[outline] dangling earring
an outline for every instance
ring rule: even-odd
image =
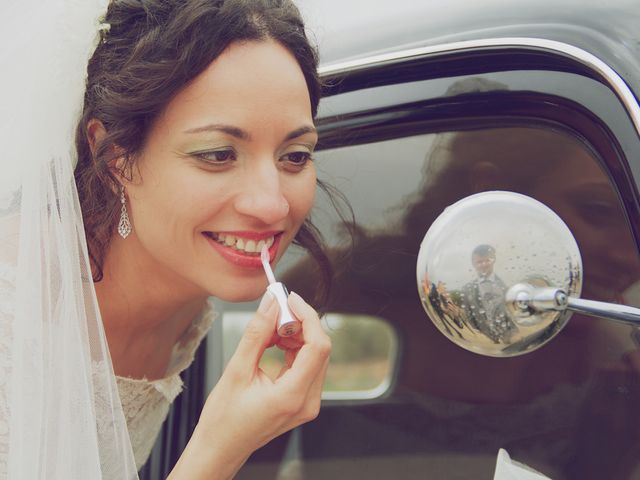
[[[125,202],[126,202],[124,191],[124,186],[121,186],[120,196],[121,206],[121,213],[118,228],[118,232],[120,236],[124,239],[131,233],[132,227],[128,215],[126,208]]]

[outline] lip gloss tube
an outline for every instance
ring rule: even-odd
[[[261,252],[261,261],[269,282],[267,289],[275,298],[279,306],[279,310],[277,324],[277,332],[279,336],[284,337],[292,336],[300,331],[301,324],[289,309],[287,300],[289,293],[284,284],[280,282],[276,281],[274,274],[269,262],[270,258],[266,245]]]

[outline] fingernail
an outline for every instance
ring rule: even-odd
[[[302,297],[296,293],[292,291],[289,294],[289,298],[293,303],[294,307],[296,305],[305,305],[306,303]]]
[[[258,307],[257,311],[261,313],[266,313],[274,299],[274,296],[268,291],[266,291],[262,298]]]

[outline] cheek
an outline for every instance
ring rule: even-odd
[[[296,223],[301,224],[309,213],[314,203],[316,188],[316,174],[314,168],[310,168],[302,174],[300,178],[296,178],[288,184],[284,194],[290,206],[290,215]]]
[[[142,188],[133,194],[131,206],[133,229],[142,246],[153,256],[169,259],[175,249],[171,248],[179,239],[181,232],[180,224],[182,220],[181,210],[182,202],[178,201],[171,201],[174,195],[172,191],[163,189],[159,185],[152,188]]]
[[[141,241],[149,247],[155,244],[154,250],[189,238],[197,225],[201,223],[206,215],[210,215],[220,207],[220,196],[213,195],[211,191],[222,190],[211,185],[211,181],[207,181],[207,176],[187,168],[167,168],[145,173],[143,183],[132,187],[131,200],[134,227]]]

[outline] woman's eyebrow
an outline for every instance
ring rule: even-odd
[[[248,140],[250,137],[249,133],[237,127],[232,126],[223,124],[209,124],[199,127],[197,127],[186,130],[183,133],[191,134],[204,132],[219,131],[240,139],[244,140]]]
[[[205,132],[218,131],[243,140],[249,140],[251,137],[249,133],[237,127],[224,124],[209,124],[199,127],[195,127],[184,131],[183,133],[192,134]],[[291,131],[285,138],[285,142],[309,133],[316,133],[316,128],[310,125],[306,125]]]
[[[308,125],[299,128],[291,132],[285,137],[285,141],[288,141],[296,138],[308,133],[316,133],[316,128],[312,126]]]

